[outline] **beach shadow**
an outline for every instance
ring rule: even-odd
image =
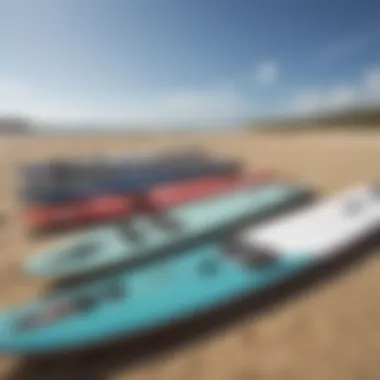
[[[103,380],[117,372],[130,370],[137,365],[153,361],[169,355],[174,351],[210,338],[226,330],[234,324],[242,322],[247,318],[256,318],[272,311],[297,297],[314,290],[318,286],[325,285],[336,276],[342,274],[349,269],[352,270],[362,263],[370,254],[374,253],[380,242],[380,235],[376,234],[334,258],[299,275],[273,288],[269,288],[257,295],[251,295],[202,315],[139,337],[132,340],[124,339],[95,348],[63,354],[53,354],[32,358],[23,358],[16,369],[2,380],[21,380],[26,379],[35,380],[82,379]]]

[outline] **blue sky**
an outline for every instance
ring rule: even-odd
[[[132,125],[182,125],[235,124],[250,118],[272,115],[313,113],[380,101],[380,5],[379,1],[321,0],[55,0],[0,0],[0,113],[25,115],[49,122],[126,122]]]

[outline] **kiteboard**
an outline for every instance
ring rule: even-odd
[[[72,289],[67,289],[2,313],[0,320],[0,351],[34,354],[75,349],[96,345],[123,336],[131,338],[148,331],[152,331],[218,308],[242,297],[253,295],[280,284],[313,266],[330,255],[334,255],[374,234],[379,234],[380,224],[380,200],[378,188],[363,186],[321,201],[262,224],[251,225],[220,240],[189,248],[165,259],[128,269],[117,276],[112,276]],[[260,209],[268,207],[274,199],[265,197],[263,192],[258,191],[256,201]],[[276,199],[287,197],[289,188],[283,185],[277,185]]]

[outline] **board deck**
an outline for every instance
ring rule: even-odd
[[[163,260],[128,269],[120,274],[72,289],[62,291],[3,313],[0,318],[0,350],[17,353],[42,353],[82,348],[124,336],[133,337],[143,332],[150,331],[216,308],[245,295],[259,293],[269,287],[273,287],[303,272],[322,258],[311,251],[307,254],[289,254],[287,245],[283,251],[279,245],[275,246],[277,231],[287,226],[287,221],[291,220],[292,226],[287,232],[289,240],[295,239],[290,231],[299,227],[307,218],[309,238],[318,226],[323,229],[324,218],[319,217],[324,212],[328,221],[331,203],[327,201],[310,206],[301,211],[261,225],[252,226],[221,241],[211,242],[185,250],[180,254],[172,255]],[[375,234],[380,232],[378,192],[364,191],[371,199],[370,203],[376,207],[376,216],[367,227]],[[350,230],[345,230],[346,239],[354,232],[355,238],[349,244],[353,244],[368,234],[360,223]],[[345,229],[346,223],[345,218],[339,218],[334,221]],[[334,207],[336,212],[342,212],[342,203],[338,202]],[[363,192],[354,190],[355,200],[358,193],[362,203]],[[266,234],[265,246],[260,238]],[[335,237],[340,241],[340,234]]]
[[[74,240],[59,246],[55,245],[45,252],[33,256],[25,262],[24,269],[29,274],[37,276],[48,276],[57,277],[76,276],[85,274],[122,263],[133,262],[151,257],[160,252],[212,233],[220,233],[231,225],[267,212],[299,199],[307,199],[312,192],[308,187],[280,181],[275,181],[267,184],[257,184],[216,196],[211,199],[206,199],[175,207],[166,212],[147,216],[137,216],[125,222],[121,222],[113,226],[98,228],[80,235]]]

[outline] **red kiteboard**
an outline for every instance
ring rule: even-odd
[[[139,212],[158,212],[181,204],[221,193],[252,184],[270,181],[276,176],[273,171],[265,170],[256,170],[250,173],[236,174],[224,176],[207,177],[199,179],[185,180],[169,184],[155,186],[146,192],[136,195],[104,195],[87,199],[83,201],[51,206],[41,206],[25,209],[24,214],[27,226],[35,230],[42,230],[52,228],[64,228],[78,224],[82,225],[113,220],[122,217],[127,217]]]
[[[194,181],[189,180],[180,182],[169,186],[165,185],[157,186],[151,189],[148,193],[146,199],[146,205],[149,211],[161,211],[174,206],[198,199],[219,194],[230,191],[237,188],[269,181],[275,177],[274,172],[267,170],[255,170],[257,171],[226,177],[222,177],[218,179],[210,178]]]

